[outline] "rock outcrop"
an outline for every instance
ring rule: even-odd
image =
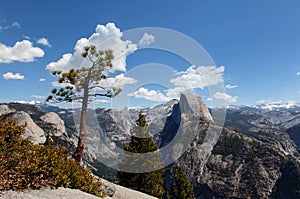
[[[179,104],[181,109],[182,113],[195,116],[200,118],[200,119],[208,122],[212,122],[213,120],[213,119],[210,113],[205,104],[197,94],[193,93],[186,93],[181,95]]]
[[[182,94],[180,98],[179,105],[180,110],[181,114],[180,120],[180,124],[177,131],[178,135],[181,136],[182,140],[173,146],[173,151],[178,151],[178,148],[184,149],[189,154],[191,163],[198,162],[197,168],[197,172],[201,174],[204,166],[210,154],[220,135],[223,129],[214,125],[213,124],[213,120],[206,106],[203,102],[200,97],[193,93],[189,93],[185,94]],[[175,160],[181,157],[173,154],[173,157],[176,157]],[[184,151],[180,151],[180,155],[182,155]],[[197,148],[195,142],[197,142]],[[186,145],[186,148],[182,147]]]
[[[90,194],[81,191],[76,189],[72,189],[60,187],[56,189],[46,188],[45,186],[45,188],[38,190],[27,190],[22,192],[12,191],[8,191],[2,194],[2,196],[0,192],[0,197],[4,199],[60,199],[100,199],[100,198]],[[155,197],[124,187],[115,184],[103,179],[100,180],[103,182],[104,187],[105,187],[110,190],[113,190],[113,193],[111,193],[107,194],[112,196],[107,196],[103,198],[106,199],[155,199]]]
[[[52,125],[55,130],[51,132],[52,135],[58,137],[63,136],[67,136],[65,125],[64,121],[58,116],[59,115],[53,112],[49,112],[41,116],[41,120],[48,124]]]
[[[7,106],[9,105],[3,104],[1,105],[0,106],[0,116],[3,115],[4,115],[15,112],[15,110],[13,109],[11,109]]]
[[[32,119],[29,114],[23,111],[19,111],[13,114],[13,118],[17,125],[21,125],[19,126],[25,125],[25,133],[21,136],[24,138],[29,140],[35,144],[42,144],[46,141],[46,137],[44,131],[38,126],[36,124]]]

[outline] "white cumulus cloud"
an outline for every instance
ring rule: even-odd
[[[55,87],[64,87],[68,86],[73,87],[73,85],[69,83],[59,83],[58,81],[54,81],[50,83],[52,84],[51,85]]]
[[[166,96],[170,99],[179,99],[181,93],[187,90],[187,88],[185,87],[173,87],[175,88],[170,88],[166,90]]]
[[[43,82],[47,80],[45,78],[41,78],[40,77],[39,82]]]
[[[43,37],[43,38],[38,39],[37,42],[39,44],[45,45],[46,46],[51,47],[53,46],[49,43],[48,39],[47,39]]]
[[[3,73],[3,78],[7,80],[11,79],[15,79],[22,80],[24,79],[24,76],[19,73],[13,74],[12,72],[8,72],[4,74]]]
[[[102,80],[106,82],[107,86],[110,86],[117,87],[121,88],[128,84],[133,84],[137,82],[138,81],[133,78],[124,76],[123,72],[122,74],[120,74],[112,78],[107,78],[106,80]]]
[[[118,75],[115,75],[117,76],[111,78],[103,79],[100,81],[98,86],[104,87],[105,88],[109,88],[113,87],[122,88],[126,85],[135,83],[138,81],[133,78],[124,76],[124,74],[122,73]],[[56,81],[55,81],[50,84],[55,87],[64,87],[69,86],[73,87],[73,85],[69,83],[59,83]],[[97,87],[96,88],[97,90]]]
[[[17,41],[13,47],[7,46],[1,43],[0,44],[0,63],[10,63],[14,61],[25,62],[30,62],[34,61],[36,57],[43,57],[45,54],[43,50],[37,47],[33,47],[31,42],[27,40],[23,40],[23,41]]]
[[[227,89],[233,89],[238,87],[238,85],[234,85],[228,84],[225,86]]]
[[[300,72],[297,72],[296,75],[300,75]]]
[[[141,88],[133,93],[129,94],[132,96],[158,102],[163,102],[179,98],[181,93],[188,91],[192,89],[197,89],[195,88],[203,89],[210,86],[216,85],[223,82],[223,77],[224,67],[222,66],[218,67],[214,66],[200,66],[198,67],[194,66],[190,66],[187,70],[179,72],[176,77],[169,81],[174,84],[174,87],[169,88],[165,90],[166,94],[165,95],[159,91],[144,89],[146,88]]]
[[[149,90],[145,88],[141,87],[136,91],[132,93],[128,94],[128,96],[130,96],[138,98],[145,99],[151,101],[160,102],[164,102],[169,101],[169,98],[168,98],[158,91],[153,90]]]
[[[152,34],[144,33],[144,34],[140,40],[139,39],[138,46],[140,47],[144,47],[148,46],[154,42],[155,42],[155,38]]]
[[[41,99],[45,98],[45,96],[37,95],[31,95],[31,97],[39,99]]]
[[[217,99],[221,99],[226,101],[227,102],[236,102],[238,97],[236,96],[231,96],[225,93],[221,92],[216,92],[213,96],[213,98]]]
[[[224,66],[217,67],[215,66],[190,66],[187,70],[179,72],[176,77],[170,80],[170,82],[174,84],[174,88],[171,88],[166,91],[166,96],[170,99],[178,99],[181,93],[188,90],[195,89],[200,88],[198,89],[203,89],[210,86],[216,85],[220,83],[223,83],[223,78]]]
[[[170,82],[175,84],[174,85],[177,87],[183,87],[189,89],[193,88],[198,88],[202,89],[206,87],[212,86],[223,82],[223,78],[222,75],[224,71],[224,67],[222,66],[218,67],[214,66],[201,66],[197,67],[195,66],[191,66],[185,71],[179,73],[179,77],[170,80]]]
[[[137,45],[132,43],[131,41],[126,40],[122,40],[123,33],[116,27],[114,23],[109,23],[105,25],[97,25],[94,33],[88,38],[82,38],[77,41],[75,45],[73,54],[69,53],[62,56],[62,58],[57,61],[49,63],[46,67],[49,70],[61,70],[65,72],[73,68],[78,68],[82,65],[84,60],[81,55],[85,46],[95,45],[98,50],[102,50],[109,49],[113,50],[113,54],[115,58],[113,61],[113,67],[114,65],[113,71],[126,71],[126,59],[127,55],[133,52],[137,49]]]

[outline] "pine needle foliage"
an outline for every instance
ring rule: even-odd
[[[193,188],[186,175],[181,167],[179,167],[176,172],[175,175],[172,189],[171,197],[169,198],[174,199],[195,199]]]
[[[120,88],[104,85],[103,81],[104,81],[108,78],[107,75],[108,71],[113,68],[113,51],[109,49],[107,50],[97,50],[96,46],[85,46],[81,55],[83,59],[87,61],[85,66],[83,66],[78,69],[70,69],[67,73],[60,70],[53,71],[52,74],[58,78],[57,82],[61,85],[61,88],[55,88],[51,90],[51,93],[46,100],[50,102],[71,102],[76,101],[81,103],[81,112],[78,144],[75,152],[73,155],[74,162],[75,160],[79,165],[82,159],[86,138],[86,127],[87,109],[91,98],[95,99],[97,97],[106,97],[111,98],[117,95],[121,92]],[[78,66],[74,66],[74,68],[78,68]]]

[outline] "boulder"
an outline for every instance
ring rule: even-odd
[[[27,139],[33,143],[36,144],[42,144],[46,141],[46,137],[44,131],[38,126],[35,123],[32,119],[29,114],[23,111],[19,111],[13,114],[13,119],[16,123],[17,126],[26,125],[25,129],[25,133],[21,136],[26,139]]]

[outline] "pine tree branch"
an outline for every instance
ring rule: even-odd
[[[105,94],[97,93],[95,94],[89,94],[89,97],[95,97],[99,96],[110,97],[110,98],[114,97],[113,93],[107,93]]]
[[[94,86],[92,86],[88,88],[90,90],[95,88],[99,88],[103,90],[106,90],[106,88],[102,86],[96,85]]]

